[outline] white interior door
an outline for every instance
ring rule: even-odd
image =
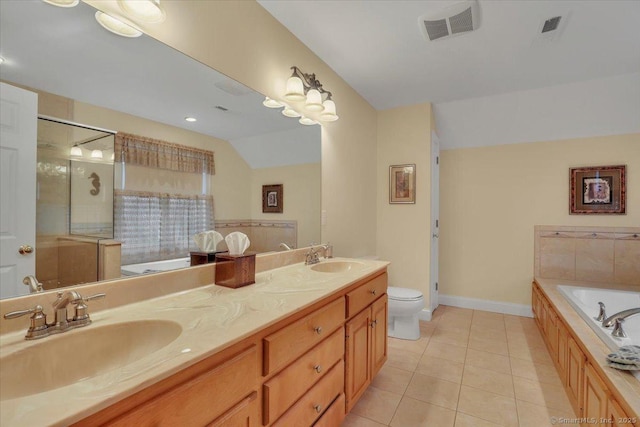
[[[29,288],[22,283],[23,277],[35,274],[36,163],[37,133],[37,94],[4,83],[0,83],[0,298],[29,294]]]
[[[431,240],[430,281],[430,308],[432,313],[438,306],[438,296],[439,288],[438,284],[439,272],[438,268],[439,256],[439,150],[439,140],[436,134],[432,131],[431,140],[431,232],[432,236]]]

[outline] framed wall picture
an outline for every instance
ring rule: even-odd
[[[414,204],[416,195],[416,164],[406,164],[404,165],[392,165],[389,169],[389,204]]]
[[[625,164],[615,166],[579,167],[570,169],[570,214],[626,214],[626,181],[625,176],[626,168]]]
[[[262,209],[263,213],[283,213],[283,184],[279,184],[275,185],[262,185]]]

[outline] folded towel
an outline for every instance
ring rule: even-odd
[[[607,364],[614,368],[624,370],[640,370],[640,346],[632,345],[620,347],[618,351],[607,355]]]
[[[238,232],[232,232],[225,237],[225,241],[227,245],[229,251],[229,255],[242,255],[246,249],[250,246],[250,241],[248,237],[244,233]]]
[[[199,249],[203,252],[215,252],[218,243],[223,240],[223,236],[218,232],[213,230],[202,232],[194,235],[194,240]]]

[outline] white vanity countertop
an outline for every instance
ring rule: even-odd
[[[45,345],[48,341],[63,339],[70,334],[90,332],[106,325],[145,320],[161,320],[177,322],[182,328],[182,333],[172,342],[154,353],[121,367],[67,386],[20,398],[0,401],[0,423],[3,427],[22,426],[68,425],[84,418],[250,336],[256,332],[354,283],[364,277],[385,269],[389,263],[385,261],[337,258],[320,262],[352,261],[360,264],[347,272],[333,273],[316,272],[302,262],[256,274],[256,283],[239,289],[233,289],[210,285],[95,313],[89,326],[33,341],[24,341],[24,331],[9,333],[0,336],[0,357],[6,357],[35,345]],[[80,347],[77,352],[80,359],[84,351]],[[69,366],[73,367],[73,360],[68,360]],[[6,367],[0,365],[0,372]]]

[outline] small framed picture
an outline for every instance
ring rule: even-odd
[[[262,209],[263,213],[283,213],[283,184],[279,184],[275,185],[262,185]]]
[[[406,164],[404,165],[392,165],[389,169],[389,204],[415,204],[416,188],[416,164]]]
[[[625,164],[616,166],[582,167],[570,168],[570,214],[626,214],[626,181],[625,176],[626,168]]]

